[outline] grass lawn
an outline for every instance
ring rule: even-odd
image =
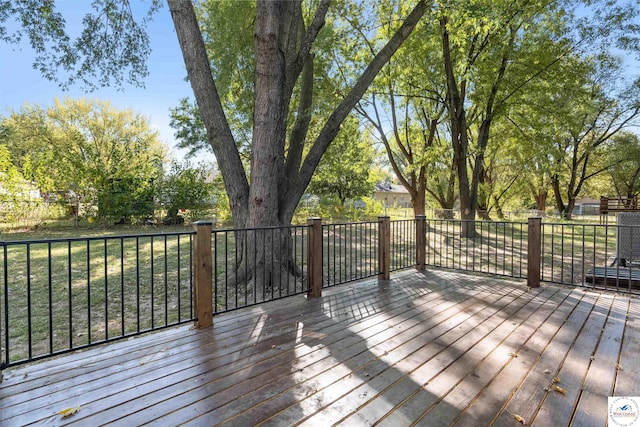
[[[62,228],[42,229],[26,232],[1,233],[5,244],[0,249],[0,266],[3,279],[0,294],[6,303],[2,308],[2,328],[8,330],[10,352],[9,360],[13,361],[68,349],[157,327],[191,319],[191,235],[182,233],[190,231],[190,227],[164,229],[133,227],[104,228],[92,227],[88,229]]]

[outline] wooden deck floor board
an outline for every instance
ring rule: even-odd
[[[513,328],[509,328],[508,333],[503,340],[492,347],[487,348],[488,352],[465,372],[459,375],[460,380],[443,395],[442,401],[425,411],[419,420],[423,420],[428,416],[428,423],[434,425],[450,425],[455,422],[477,397],[498,375],[507,365],[515,362],[523,346],[540,326],[552,313],[556,303],[553,298],[559,290],[547,288],[544,294],[545,300],[541,307],[534,301],[527,305],[527,317],[517,317],[503,323],[503,327],[513,324]],[[447,378],[440,379],[445,382]]]
[[[582,292],[575,291],[570,293],[561,291],[555,294],[558,299],[552,298],[552,303],[555,307],[553,312],[534,332],[528,340],[523,340],[522,344],[517,351],[518,358],[512,358],[496,377],[483,389],[481,394],[472,402],[454,423],[461,426],[475,425],[479,426],[490,425],[510,400],[511,396],[516,392],[534,367],[553,337],[578,303],[583,296]]]
[[[536,414],[540,405],[548,392],[544,389],[548,387],[550,381],[560,369],[563,360],[595,305],[598,299],[597,295],[587,294],[578,304],[554,336],[550,339],[541,356],[527,374],[526,378],[511,397],[505,408],[498,415],[494,425],[501,426],[513,426],[514,415],[519,415],[529,422]]]
[[[390,363],[389,371],[393,374],[388,377],[374,378],[367,382],[363,386],[344,395],[339,399],[332,402],[321,412],[308,419],[308,425],[319,424],[325,425],[339,422],[365,404],[377,399],[387,399],[389,395],[396,399],[403,399],[403,390],[409,390],[411,394],[423,386],[423,381],[420,377],[422,372],[446,362],[449,358],[455,356],[445,354],[447,350],[452,349],[454,343],[465,337],[472,339],[471,334],[480,329],[479,325],[483,322],[492,319],[493,310],[499,310],[492,305],[503,304],[507,306],[522,294],[493,295],[494,301],[487,299],[488,306],[477,304],[472,311],[464,313],[468,316],[463,321],[460,326],[437,338],[434,342],[443,345],[439,352],[427,355],[423,353],[418,354],[420,362],[414,362],[404,369],[400,363]],[[368,397],[358,399],[357,396],[364,396]],[[417,364],[418,368],[410,369]],[[424,366],[431,362],[430,367]],[[389,384],[394,384],[390,388]]]
[[[321,360],[329,356],[325,348],[339,343],[341,347],[346,348],[346,352],[337,358],[339,359],[357,356],[363,347],[362,340],[367,339],[369,345],[373,345],[376,341],[384,341],[389,338],[388,330],[400,323],[410,321],[404,318],[407,311],[399,311],[395,317],[390,317],[383,321],[372,323],[368,319],[364,319],[350,327],[359,330],[359,335],[354,335],[347,330],[340,326],[332,325],[330,329],[337,331],[330,334],[328,329],[323,330],[316,327],[317,333],[327,337],[318,351],[323,353],[319,363],[326,363]],[[210,411],[213,418],[215,412],[220,412],[219,407],[227,403],[226,399],[220,400],[220,396],[204,394],[205,398],[192,401],[176,401],[172,398],[171,405],[178,407],[175,412],[171,414],[170,419],[174,418],[183,419],[181,413],[189,412],[192,417],[200,414],[199,410],[195,409],[190,405],[195,405]],[[302,357],[310,350],[304,349],[305,345],[301,345],[295,356],[296,369],[302,369],[306,371],[305,376],[309,375],[312,371],[308,369],[308,364],[316,362]],[[227,402],[237,405],[246,404],[247,398],[246,394],[251,391],[251,387],[256,388],[259,393],[265,393],[264,387],[258,387],[254,384],[250,384],[249,391],[244,391],[237,395],[245,395],[242,400],[235,401],[232,399]],[[448,307],[455,302],[439,299],[430,299],[438,295],[433,293],[428,300],[440,307]],[[281,382],[271,381],[266,386],[279,386]],[[287,383],[288,370],[283,373]],[[312,338],[309,344],[314,345],[316,341]],[[161,407],[160,412],[165,411],[167,407]],[[293,342],[295,337],[290,337],[289,341]],[[264,383],[252,381],[262,386]],[[356,353],[350,354],[355,350],[359,349]],[[413,301],[420,302],[420,298]],[[276,389],[271,391],[276,394]],[[216,403],[210,405],[212,401]]]
[[[448,390],[455,386],[456,382],[449,380],[453,377],[460,378],[465,376],[486,349],[487,345],[491,346],[491,337],[500,340],[503,327],[507,318],[527,305],[527,298],[522,298],[525,294],[521,294],[516,298],[494,313],[482,313],[488,315],[486,322],[481,318],[477,318],[478,322],[470,332],[454,343],[453,350],[440,355],[440,362],[450,363],[441,370],[426,378],[420,378],[419,371],[413,373],[403,381],[408,382],[413,382],[414,386],[411,394],[404,395],[393,389],[388,390],[382,398],[385,400],[396,401],[395,409],[383,423],[387,425],[397,425],[418,420],[431,405],[437,404],[442,396],[446,395]],[[368,411],[361,411],[355,416],[374,422],[383,417],[385,413],[374,414],[370,412],[375,405],[368,405]],[[447,410],[453,409],[447,403]],[[350,424],[347,418],[345,425]],[[511,319],[508,324],[513,326]],[[354,422],[359,418],[353,418]]]
[[[581,426],[594,425],[605,425],[607,421],[607,397],[613,395],[613,390],[619,367],[620,353],[622,349],[622,338],[630,301],[628,296],[615,296],[611,311],[608,316],[600,339],[587,373],[573,418],[574,423]]]
[[[360,342],[359,353],[363,353],[369,357],[368,361],[372,362],[376,357],[387,356],[390,351],[394,350],[393,357],[404,354],[408,356],[416,349],[416,345],[422,345],[433,340],[435,331],[444,328],[452,329],[451,322],[458,325],[465,319],[460,319],[456,322],[451,316],[459,316],[462,311],[470,309],[478,310],[482,307],[474,307],[471,301],[457,298],[440,305],[438,309],[432,309],[428,306],[422,307],[420,311],[413,314],[409,320],[418,319],[407,326],[407,321],[392,326],[382,334],[367,338],[366,342]],[[338,352],[334,357],[351,368],[343,373],[347,378],[332,378],[326,380],[322,377],[315,377],[310,380],[316,385],[315,390],[322,391],[320,395],[309,396],[307,400],[311,400],[314,407],[318,407],[322,401],[325,405],[331,404],[322,398],[326,396],[340,397],[340,389],[349,389],[343,384],[347,380],[352,381],[351,374],[359,371],[363,364],[341,356]],[[292,390],[285,397],[289,398],[288,405],[294,404],[296,413],[300,412],[297,407],[306,405],[305,397],[309,394],[304,392],[301,396]],[[432,329],[431,337],[417,337],[424,329],[428,329],[421,314],[428,311],[431,315],[430,324],[434,325],[439,329]],[[255,407],[248,414],[236,417],[232,422],[237,425],[246,425],[245,420],[253,419],[252,414],[258,412],[265,412],[263,407]],[[272,399],[265,401],[265,405],[269,405],[269,412],[278,412],[283,411],[287,408],[280,399]],[[366,374],[369,381],[377,377],[368,369]],[[286,413],[279,416],[279,420],[288,417]],[[291,424],[295,420],[286,418],[287,423]],[[470,295],[477,295],[475,288]],[[325,387],[331,387],[329,390],[321,390]],[[417,326],[421,327],[417,330],[411,331]],[[446,323],[439,323],[442,318]],[[297,397],[292,400],[291,395]]]
[[[273,345],[280,345],[281,343],[272,340],[265,342],[259,347],[248,347],[254,352],[251,354],[243,353],[244,359],[240,359],[238,355],[230,352],[235,348],[227,348],[225,343],[228,341],[226,336],[223,332],[220,337],[223,341],[217,346],[229,353],[229,357],[224,358],[219,361],[219,365],[225,368],[231,368],[230,362],[234,362],[233,365],[236,368],[240,367],[243,360],[247,365],[251,366],[258,362],[250,358],[253,353],[257,354],[261,356],[264,352],[268,352]],[[154,370],[149,374],[149,378],[154,379],[158,377],[157,370],[169,367],[174,371],[179,371],[186,366],[195,372],[193,375],[200,375],[202,371],[202,366],[203,360],[192,360],[185,362],[177,360],[177,362],[163,357],[161,361],[165,362],[159,366],[155,366]],[[113,369],[121,370],[133,367],[139,372],[142,370],[136,367],[142,363],[140,358],[136,359],[134,358],[131,366],[117,366]],[[193,343],[195,348],[211,345],[210,340],[203,340],[201,337]],[[118,383],[115,378],[111,383],[117,392],[122,392],[122,385]],[[288,343],[292,345],[292,341],[285,335],[281,333],[275,337]],[[209,347],[205,348],[207,357],[205,361],[216,356]],[[67,394],[65,397],[70,401],[76,402],[76,396]],[[182,358],[182,354],[186,352],[188,354],[189,349],[185,349],[178,352],[177,359]],[[101,396],[110,396],[110,391],[103,388]],[[134,377],[138,385],[145,382],[145,378],[138,378]],[[183,371],[178,375],[185,376],[188,380],[188,372]],[[78,396],[83,396],[86,392],[80,388]],[[93,377],[91,380],[87,380],[87,384],[91,387],[91,383],[96,380]],[[48,393],[44,398],[51,401],[51,393]],[[292,319],[298,320],[298,315],[296,312]],[[163,381],[166,383],[172,379],[163,378]],[[157,390],[157,382],[151,386]],[[49,413],[50,409],[45,407],[44,411]],[[91,401],[83,401],[82,404],[87,404]],[[264,313],[258,313],[260,316],[264,316]],[[218,336],[214,328],[214,335]],[[66,394],[66,389],[61,391]],[[106,381],[103,386],[109,384]],[[121,415],[122,411],[116,411]],[[236,343],[236,350],[239,344]],[[217,371],[217,373],[222,373],[222,371]],[[140,391],[138,386],[136,391]],[[246,345],[246,342],[240,345]],[[103,397],[101,403],[105,400]],[[103,403],[109,404],[108,401]],[[155,353],[162,355],[162,353]],[[309,319],[312,321],[315,319]],[[112,372],[106,372],[110,374]],[[151,364],[146,365],[150,366]]]
[[[584,355],[594,353],[595,359],[618,357],[623,370],[615,373],[615,395],[632,395],[639,383],[640,303],[636,298],[552,287],[528,291],[522,282],[437,270],[397,274],[391,281],[379,284],[372,280],[326,289],[322,298],[309,301],[300,296],[215,316],[213,328],[198,331],[182,326],[8,370],[0,387],[0,425],[9,425],[194,425],[330,425],[337,422],[348,425],[476,425],[514,425],[514,412],[533,420],[535,425],[544,425],[548,413],[560,425],[606,419],[602,410],[612,386],[611,367],[583,361]],[[542,388],[557,373],[573,387],[560,410]],[[65,420],[55,413],[60,409],[81,405],[79,413]]]
[[[583,383],[587,375],[589,368],[593,363],[592,357],[599,343],[613,300],[613,295],[604,295],[599,300],[584,323],[581,331],[572,344],[559,370],[553,376],[561,381],[554,385],[550,380],[548,385],[549,389],[536,415],[532,420],[541,425],[557,425],[567,419],[571,419],[579,398]],[[565,393],[556,391],[554,387],[560,387]]]
[[[640,357],[637,356],[640,354],[640,305],[637,304],[635,299],[630,299],[630,303],[625,325],[624,335],[621,337],[622,343],[622,347],[619,360],[619,371],[617,372],[613,395],[618,396],[635,396],[640,389]]]

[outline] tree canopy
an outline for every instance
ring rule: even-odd
[[[356,0],[332,3],[326,0],[268,1],[204,1],[168,0],[168,4],[195,99],[179,101],[171,117],[182,146],[197,149],[208,146],[216,156],[236,227],[289,224],[297,205],[328,149],[354,108],[375,128],[399,180],[412,195],[414,206],[423,207],[427,196],[437,200],[444,208],[458,198],[464,219],[473,219],[478,209],[487,212],[504,204],[509,194],[534,198],[540,208],[545,205],[546,194],[552,191],[558,210],[569,213],[577,195],[584,191],[586,182],[606,170],[593,159],[615,146],[607,142],[636,121],[636,82],[619,80],[615,54],[636,55],[640,54],[640,7],[632,2],[602,0],[575,2],[534,0],[518,3],[489,0],[426,2]],[[11,44],[27,39],[37,54],[35,66],[48,78],[65,87],[78,83],[89,89],[102,85],[143,84],[150,39],[144,28],[163,5],[160,0],[150,0],[142,10],[128,1],[94,0],[79,32],[71,36],[54,1],[0,0],[0,39]],[[35,176],[47,153],[24,164],[20,173]],[[515,181],[502,172],[519,165],[521,172]],[[29,126],[38,131],[38,112],[33,113]],[[60,178],[42,175],[41,182]]]
[[[115,110],[108,102],[82,99],[76,100],[67,98],[61,101],[56,99],[53,106],[47,108],[25,105],[18,111],[14,111],[0,121],[0,126],[4,131],[0,139],[0,145],[8,148],[14,164],[25,179],[35,183],[42,193],[72,193],[85,202],[97,208],[97,214],[118,220],[135,216],[152,216],[154,208],[154,186],[161,181],[166,149],[159,141],[156,132],[152,130],[146,118],[129,110]]]

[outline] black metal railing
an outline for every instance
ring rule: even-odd
[[[492,274],[517,278],[526,278],[527,270],[527,223],[517,222],[447,220],[427,219],[427,236],[426,265],[459,270]],[[473,234],[466,238],[462,232],[471,226],[475,225]]]
[[[416,266],[416,220],[399,220],[390,222],[390,245],[391,249],[390,270],[393,271],[414,267]]]
[[[204,276],[211,279],[211,299],[206,298],[210,308],[199,313],[219,313],[303,293],[321,295],[320,288],[376,276],[387,278],[389,272],[423,265],[526,279],[531,287],[540,281],[635,292],[640,288],[640,242],[640,226],[563,223],[541,223],[540,219],[531,219],[529,223],[424,219],[392,221],[384,216],[377,221],[323,225],[317,218],[307,225],[262,228],[212,230],[210,223],[206,231],[81,238],[1,242],[0,332],[3,368],[168,326],[196,320],[195,290],[195,259],[206,259],[211,268]],[[527,263],[531,259],[541,266],[534,279]],[[210,253],[196,249],[201,237]]]
[[[124,236],[0,242],[2,270],[2,318],[3,360],[5,364],[14,365],[193,320],[191,259],[192,232],[180,233],[146,234]]]
[[[212,230],[212,237],[214,313],[219,313],[268,301],[307,292],[306,276],[308,261],[308,225],[299,226]]]
[[[541,279],[546,282],[577,285],[629,292],[637,292],[640,287],[640,270],[638,270],[640,259],[640,226],[630,225],[543,223],[541,238],[542,255],[541,260]]]
[[[323,287],[327,287],[375,276],[380,272],[377,259],[378,253],[378,222],[370,222],[346,223],[327,224],[323,226]]]

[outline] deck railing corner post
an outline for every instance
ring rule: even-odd
[[[541,244],[542,228],[542,217],[533,217],[528,219],[528,238],[527,261],[527,285],[531,288],[536,288],[540,286],[541,258],[541,254],[542,248]]]
[[[378,235],[379,240],[378,253],[378,272],[379,270],[378,279],[381,280],[390,280],[390,263],[391,241],[390,218],[389,216],[380,216],[378,219],[379,230]]]
[[[199,328],[209,327],[213,325],[213,302],[212,287],[213,283],[212,272],[212,245],[211,241],[212,231],[212,221],[197,221],[192,224],[196,233],[194,240],[193,251],[194,285],[194,305],[196,321],[194,327]]]
[[[426,215],[416,215],[416,269],[420,271],[424,270],[426,262]]]
[[[322,219],[316,217],[314,218],[308,218],[307,223],[309,226],[308,253],[308,267],[307,271],[308,289],[308,297],[314,298],[322,296],[322,267],[323,263],[322,242],[323,233],[322,230]]]

